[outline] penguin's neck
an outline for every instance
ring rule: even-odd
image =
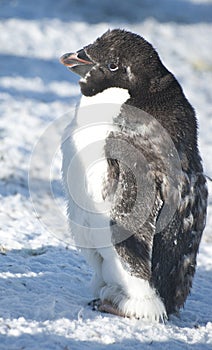
[[[104,123],[109,124],[113,124],[116,117],[119,115],[122,104],[126,102],[130,97],[129,93],[127,89],[119,88],[112,87],[107,89],[102,92],[90,97],[82,95],[78,108],[76,116],[77,127],[92,125],[90,124],[102,124]]]
[[[111,87],[93,96],[86,96],[82,95],[80,103],[80,107],[83,107],[91,105],[95,105],[114,104],[121,105],[127,101],[130,97],[130,95],[127,89],[119,88],[115,87]]]

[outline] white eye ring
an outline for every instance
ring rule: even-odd
[[[108,63],[108,67],[111,72],[117,71],[119,67],[117,67],[119,66],[114,63],[110,63],[109,65]]]

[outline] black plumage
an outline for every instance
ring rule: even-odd
[[[105,141],[105,153],[108,163],[108,169],[106,179],[102,185],[104,197],[113,196],[113,203],[110,214],[112,237],[115,243],[115,248],[123,265],[130,267],[130,275],[149,281],[151,287],[156,290],[165,306],[167,314],[176,312],[183,306],[191,288],[196,265],[196,258],[206,218],[207,196],[207,187],[197,143],[197,122],[194,110],[186,98],[180,85],[172,73],[168,71],[161,61],[155,49],[148,42],[138,35],[123,30],[115,29],[107,32],[92,44],[85,47],[76,54],[68,54],[63,56],[60,61],[84,78],[80,80],[82,94],[86,96],[93,96],[111,87],[116,87],[128,90],[130,97],[122,106],[120,113],[115,119],[118,130],[110,132]],[[145,164],[135,159],[137,170],[142,176],[150,178],[153,185],[154,203],[145,221],[143,220],[145,209],[145,198],[138,202],[136,212],[132,214],[132,210],[137,199],[138,185],[131,169],[113,156],[118,153],[119,139],[131,145],[143,155],[148,165],[148,169],[144,171]],[[177,156],[176,167],[171,166],[168,176],[167,171],[172,151]],[[167,222],[164,212],[168,215],[171,207],[175,209]],[[121,312],[118,303],[111,299],[111,304]],[[126,159],[134,156],[129,149],[129,154],[125,154]],[[127,151],[120,146],[120,154]],[[140,132],[145,125],[145,133]],[[164,128],[171,141],[165,135]],[[135,113],[134,107],[140,111]]]

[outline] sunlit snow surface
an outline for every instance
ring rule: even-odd
[[[90,299],[89,284],[92,272],[74,247],[70,244],[64,215],[65,207],[63,191],[60,180],[61,155],[58,148],[63,129],[73,116],[74,107],[79,97],[77,78],[60,65],[58,58],[66,52],[77,50],[92,41],[109,28],[120,27],[137,32],[151,42],[157,50],[166,66],[174,73],[182,85],[186,95],[195,108],[199,123],[199,143],[206,174],[212,178],[212,97],[211,92],[212,72],[211,45],[212,29],[212,0],[161,0],[107,1],[39,0],[35,1],[1,0],[0,5],[0,158],[1,166],[0,183],[0,350],[38,349],[42,350],[105,349],[172,349],[212,349],[212,234],[212,184],[208,183],[210,193],[207,224],[201,244],[197,270],[191,294],[178,318],[174,317],[165,325],[153,325],[140,321],[121,318],[92,311],[87,305]],[[30,192],[28,185],[28,175],[30,175]]]

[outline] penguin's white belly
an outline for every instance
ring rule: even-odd
[[[81,164],[81,169],[78,169],[83,172],[84,180],[82,184],[84,187],[84,193],[85,197],[83,200],[84,204],[86,199],[91,200],[91,205],[93,205],[93,209],[98,212],[102,212],[101,208],[103,203],[104,203],[102,195],[102,185],[106,175],[107,169],[107,161],[104,155],[104,150],[105,140],[107,136],[114,128],[110,125],[104,124],[106,125],[88,125],[83,129],[78,130],[74,133],[73,138],[74,143],[76,150],[76,156]]]

